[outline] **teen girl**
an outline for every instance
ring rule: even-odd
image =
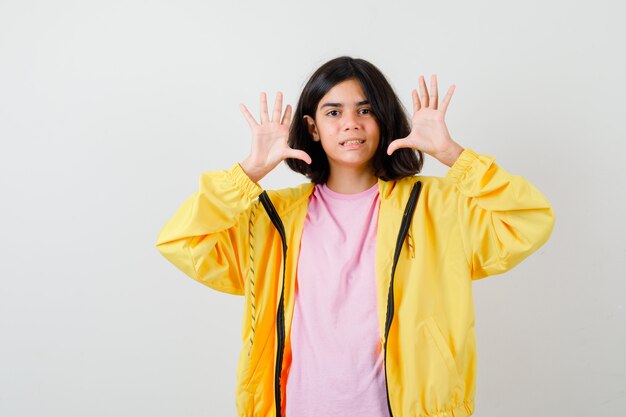
[[[419,92],[412,90],[413,114],[409,121],[399,100],[382,73],[368,61],[343,56],[325,63],[313,74],[303,89],[293,116],[290,104],[283,113],[282,95],[278,93],[270,116],[265,94],[261,94],[261,114],[258,123],[243,104],[241,110],[253,132],[250,156],[226,169],[205,172],[200,176],[199,190],[186,200],[157,236],[158,251],[187,275],[218,291],[245,296],[242,334],[243,342],[237,372],[236,402],[239,416],[333,417],[430,416],[464,417],[473,414],[477,368],[471,281],[509,270],[541,246],[551,234],[555,216],[546,198],[523,177],[509,174],[490,157],[461,146],[452,139],[445,124],[445,114],[455,88],[451,86],[440,103],[437,82],[433,74],[428,91],[424,77],[419,78]],[[264,190],[257,183],[283,160],[295,171],[304,174],[310,181],[288,189]],[[450,167],[444,178],[419,175],[424,152]]]

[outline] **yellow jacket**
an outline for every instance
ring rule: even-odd
[[[380,201],[376,241],[376,267],[379,322],[391,417],[435,416],[464,417],[473,413],[477,369],[472,281],[509,270],[546,242],[553,228],[555,214],[546,198],[523,177],[511,175],[494,162],[494,157],[479,155],[467,147],[444,177],[413,176],[394,181],[379,180]],[[236,163],[230,169],[206,172],[200,176],[199,190],[186,200],[158,234],[157,247],[161,254],[187,275],[216,290],[245,297],[242,331],[242,346],[237,371],[236,401],[238,416],[257,417],[284,416],[286,378],[291,364],[290,332],[292,320],[298,253],[309,197],[315,184],[309,182],[287,189],[263,191]]]

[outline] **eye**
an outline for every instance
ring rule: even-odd
[[[336,110],[332,110],[328,112],[327,115],[335,116],[338,111]],[[336,114],[331,114],[331,113],[335,113]]]
[[[371,113],[371,109],[367,108],[364,108],[360,110],[365,112],[365,114],[369,114]]]

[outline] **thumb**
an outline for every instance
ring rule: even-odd
[[[290,148],[285,151],[284,156],[285,160],[287,158],[293,158],[302,160],[308,164],[311,165],[312,161],[311,157],[304,151]]]
[[[405,138],[401,138],[403,139],[397,139],[391,142],[388,147],[387,150],[387,154],[390,155],[396,150],[400,148],[403,148],[410,147],[409,141]]]

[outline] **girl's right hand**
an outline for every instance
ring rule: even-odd
[[[304,151],[290,148],[288,144],[289,130],[292,108],[288,104],[281,119],[282,109],[282,92],[277,93],[272,119],[269,119],[266,95],[263,91],[260,96],[261,116],[261,124],[257,123],[244,104],[240,104],[240,108],[252,131],[252,143],[250,155],[240,164],[245,172],[256,183],[271,171],[282,161],[287,158],[294,158],[302,160],[309,164],[312,162],[310,156]]]

